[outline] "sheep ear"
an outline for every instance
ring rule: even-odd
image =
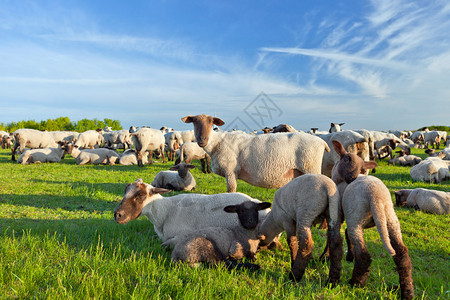
[[[347,155],[347,152],[339,141],[333,140],[332,142],[334,150],[337,152],[340,157],[343,157],[346,153]]]
[[[182,118],[180,119],[185,123],[192,123],[193,121],[194,116],[190,115]]]
[[[264,210],[270,208],[272,204],[269,202],[261,202],[263,203],[259,203],[258,206],[258,210]]]
[[[187,163],[186,168],[192,169],[195,168],[195,165],[189,164],[188,165]]]
[[[345,124],[346,123],[339,123],[339,126],[341,126]]]
[[[167,189],[155,187],[151,189],[150,192],[152,194],[160,194],[168,192],[170,192],[172,191]]]
[[[370,161],[366,162],[365,160],[363,167],[363,168],[367,170],[368,169],[372,169],[378,167],[378,164],[374,161]]]
[[[135,183],[140,184],[144,183],[143,182],[143,179],[141,178],[139,178],[135,180]]]
[[[224,211],[230,213],[236,213],[236,205],[232,205],[224,207]]]
[[[225,124],[225,122],[219,118],[215,117],[213,117],[213,124],[218,125],[216,126],[221,126]]]
[[[174,165],[176,166],[172,166],[169,170],[175,171],[179,169],[179,165]]]

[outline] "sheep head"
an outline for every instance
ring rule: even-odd
[[[264,202],[258,203],[251,201],[246,201],[242,203],[237,205],[232,205],[224,207],[224,211],[230,213],[237,213],[240,223],[245,229],[252,230],[256,228],[258,224],[259,220],[259,215],[258,211],[266,209],[271,206],[271,202]]]
[[[402,189],[398,191],[395,191],[396,206],[397,206],[401,207],[405,205],[407,201],[407,199],[412,190],[404,189]]]
[[[218,118],[203,114],[195,116],[190,115],[183,118],[181,120],[186,123],[193,123],[194,127],[194,132],[197,143],[200,147],[205,147],[208,143],[210,134],[214,125],[221,126],[226,123],[219,118]]]
[[[178,164],[170,168],[170,170],[174,171],[178,171],[178,175],[182,178],[184,179],[187,175],[189,172],[189,170],[195,168],[195,166],[191,164],[190,164],[180,163],[182,164]]]

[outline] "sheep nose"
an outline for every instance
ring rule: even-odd
[[[114,218],[116,222],[120,220],[122,218],[122,214],[119,212],[115,212],[114,214]]]

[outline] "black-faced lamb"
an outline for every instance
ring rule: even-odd
[[[291,257],[291,270],[290,277],[297,281],[301,280],[308,262],[312,256],[312,252],[314,243],[312,239],[311,229],[314,224],[320,223],[323,219],[327,219],[328,223],[328,241],[331,263],[329,275],[329,281],[333,283],[338,282],[340,278],[342,253],[342,239],[340,235],[340,230],[341,224],[339,212],[339,194],[335,183],[328,176],[317,174],[306,174],[294,179],[276,192],[274,197],[272,210],[262,222],[258,231],[262,237],[261,245],[267,244],[282,231],[286,231],[288,244],[290,249]]]
[[[184,161],[189,164],[194,160],[201,160],[202,172],[205,173],[211,173],[211,160],[208,154],[195,142],[187,142],[182,144],[179,150],[179,157],[176,159],[175,164],[179,164],[179,163]]]
[[[342,126],[346,123],[331,123],[330,127],[329,132],[330,133],[341,131],[341,126]]]
[[[23,153],[26,146],[27,147],[32,149],[41,148],[57,148],[58,146],[52,136],[46,131],[40,131],[32,129],[17,129],[13,134],[15,140],[14,145],[12,149],[12,155],[11,160],[15,161],[15,153],[18,147],[21,154]]]
[[[113,165],[118,162],[120,158],[119,154],[112,150],[104,148],[90,149],[86,149],[80,150],[77,145],[69,144],[66,147],[67,153],[72,155],[78,165],[82,165],[90,163],[91,164],[106,164]]]
[[[161,171],[157,173],[151,184],[152,186],[162,188],[178,191],[190,191],[195,189],[196,183],[194,178],[189,170],[195,168],[195,166],[190,164],[181,163],[172,167],[167,171]]]
[[[221,119],[207,115],[185,116],[182,121],[186,123],[193,123],[195,135],[198,144],[211,158],[211,166],[214,173],[227,179],[227,192],[236,192],[237,179],[241,179],[252,185],[267,188],[278,188],[285,185],[294,178],[307,173],[321,174],[322,159],[324,151],[330,151],[328,145],[318,137],[301,132],[291,133],[265,134],[253,136],[248,134],[225,132],[217,132],[212,130],[213,124],[220,126],[226,124]]]
[[[363,229],[376,226],[384,246],[388,253],[392,256],[398,271],[402,299],[414,299],[414,288],[412,276],[412,264],[409,255],[409,250],[403,243],[400,224],[394,210],[393,205],[389,191],[381,180],[372,176],[356,175],[364,163],[359,157],[346,152],[342,145],[334,143],[335,150],[340,154],[341,160],[337,163],[333,172],[333,179],[338,185],[341,196],[342,209],[347,225],[346,235],[349,239],[351,252],[354,256],[355,264],[349,284],[357,286],[364,286],[368,278],[371,259],[364,242]]]
[[[432,190],[421,188],[417,188],[415,189],[402,189],[395,192],[396,205],[400,207],[411,207],[427,212],[441,215],[446,214],[450,214],[450,192],[439,191],[437,190]]]
[[[207,263],[216,264],[222,261],[237,260],[242,258],[255,259],[260,240],[259,240],[256,228],[259,223],[259,211],[267,209],[272,205],[268,202],[257,203],[250,201],[246,201],[240,204],[226,206],[223,210],[228,213],[236,214],[239,224],[234,227],[229,228],[223,227],[211,227],[198,230],[179,237],[173,241],[174,247],[171,257],[172,261],[177,262],[186,262],[192,266],[196,266],[200,263]]]
[[[119,164],[124,165],[137,165],[138,163],[136,150],[132,149],[127,149],[121,154],[119,154],[120,156]],[[142,156],[142,162],[143,164],[147,164],[148,162],[148,155],[149,153],[148,150],[144,156]]]

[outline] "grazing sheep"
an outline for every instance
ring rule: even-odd
[[[142,127],[135,132],[131,132],[133,143],[138,155],[138,165],[143,166],[142,159],[146,152],[146,151],[150,151],[150,155],[149,164],[152,164],[153,151],[159,149],[162,154],[164,163],[166,162],[164,152],[165,139],[163,134],[161,131],[150,128]]]
[[[450,192],[446,192],[442,191],[432,190],[421,188],[417,188],[415,189],[402,189],[395,192],[396,205],[400,207],[406,206],[407,207],[413,207],[426,212],[442,215],[445,214],[450,214]]]
[[[60,162],[64,155],[65,149],[62,147],[66,144],[62,142],[58,142],[58,147],[56,148],[32,149],[28,149],[23,152],[18,158],[17,162],[21,164],[40,163],[44,163],[48,162],[53,163],[53,162],[57,163]]]
[[[398,146],[402,148],[406,148],[409,146],[393,134],[377,131],[371,131],[374,140],[374,149],[377,150],[387,145],[391,147],[391,149],[395,149]]]
[[[320,222],[325,218],[328,222],[328,239],[331,261],[329,276],[329,281],[333,283],[338,282],[340,278],[342,253],[342,239],[340,235],[340,230],[341,224],[339,212],[339,203],[340,197],[335,183],[328,177],[318,174],[306,174],[294,179],[276,192],[274,197],[272,210],[262,222],[258,231],[261,236],[261,245],[268,243],[282,231],[286,231],[287,239],[291,254],[291,272],[290,276],[297,281],[301,280],[308,262],[312,256],[313,243],[311,232],[312,226]]]
[[[102,145],[104,141],[103,134],[102,136],[103,130],[99,128],[100,129],[94,130],[90,130],[83,132],[79,134],[76,141],[76,142],[73,144],[81,149],[86,148],[94,149],[94,147],[98,147]]]
[[[174,247],[171,257],[172,261],[177,262],[183,261],[189,263],[192,267],[204,262],[216,264],[222,261],[236,260],[242,258],[255,259],[258,248],[259,242],[256,228],[259,222],[259,211],[267,209],[272,205],[268,202],[257,203],[250,201],[246,201],[240,204],[226,206],[223,210],[228,213],[236,213],[239,224],[234,227],[229,228],[221,227],[211,227],[198,230],[179,237],[173,241]]]
[[[57,148],[58,145],[50,134],[46,131],[40,131],[32,129],[17,129],[13,134],[15,140],[14,145],[12,149],[12,155],[11,160],[15,162],[15,153],[18,147],[21,154],[24,152],[25,147],[28,147],[32,149],[41,148]]]
[[[104,129],[103,137],[104,139],[104,143],[105,147],[112,148],[116,147],[116,145],[123,145],[124,149],[129,148],[131,148],[132,143],[131,138],[130,132],[127,130],[121,130],[113,131],[109,129],[110,127]]]
[[[329,132],[330,133],[341,131],[341,126],[342,126],[346,123],[331,123],[330,127]]]
[[[427,148],[431,145],[434,149],[439,149],[441,137],[438,131],[429,131],[424,133],[424,144]]]
[[[72,155],[78,165],[82,165],[90,163],[91,164],[106,164],[113,165],[120,160],[119,154],[112,150],[104,148],[92,149],[86,149],[80,150],[78,146],[71,144],[67,144],[66,149],[67,153]]]
[[[389,191],[381,180],[373,176],[356,176],[362,165],[366,163],[359,157],[346,152],[342,146],[337,141],[334,145],[336,151],[340,154],[341,160],[337,163],[333,172],[333,179],[338,185],[341,196],[342,209],[347,225],[346,235],[349,241],[349,248],[354,257],[355,263],[352,276],[349,282],[352,286],[364,286],[368,278],[371,259],[364,242],[363,229],[376,226],[384,246],[388,253],[392,256],[398,271],[402,299],[414,299],[414,289],[412,275],[412,264],[409,255],[409,250],[403,243],[400,224],[394,210],[393,205]],[[353,257],[347,255],[347,260]]]
[[[195,142],[187,142],[181,145],[179,153],[179,157],[176,159],[175,164],[179,164],[181,162],[185,161],[189,164],[194,160],[201,160],[202,172],[205,173],[211,173],[211,160],[208,154]]]
[[[445,180],[450,178],[449,169],[450,161],[445,161],[437,157],[429,157],[418,164],[412,167],[410,171],[410,175],[413,180],[434,183],[439,183]]]
[[[138,163],[136,150],[132,149],[127,149],[129,150],[124,151],[120,156],[119,164],[124,165],[137,165]],[[143,165],[148,163],[148,156],[149,152],[147,151],[145,155],[142,158]]]
[[[414,131],[410,137],[411,140],[415,143],[420,143],[424,141],[424,135],[425,131],[415,131],[415,133]]]
[[[181,163],[171,167],[169,171],[161,171],[157,173],[151,184],[152,186],[160,188],[164,188],[177,191],[190,191],[195,189],[196,183],[194,178],[188,170],[196,167],[190,164]]]
[[[2,149],[10,149],[11,147],[14,143],[14,138],[12,134],[7,134],[9,135],[3,135],[2,139],[1,137]]]
[[[223,132],[216,132],[212,130],[213,124],[221,126],[225,123],[220,119],[205,115],[185,116],[182,121],[186,123],[193,123],[195,135],[198,144],[212,159],[212,171],[217,174],[226,178],[228,192],[235,192],[237,185],[236,179],[241,179],[252,185],[267,188],[280,188],[296,177],[308,173],[321,174],[323,151],[330,151],[327,144],[321,139],[315,136],[301,132],[291,133],[253,135]]]
[[[228,205],[235,205],[246,201],[261,202],[246,195],[241,193],[229,193],[209,195],[195,194],[181,194],[169,197],[163,197],[159,194],[171,191],[163,188],[156,188],[143,182],[142,179],[137,179],[135,182],[126,186],[123,200],[114,212],[114,220],[120,224],[124,224],[142,215],[146,216],[153,225],[156,233],[165,245],[169,246],[173,246],[172,240],[178,236],[207,227],[218,227],[233,228],[240,224],[235,215],[224,212],[223,208]],[[259,218],[261,219],[265,217],[269,210],[259,211]]]

